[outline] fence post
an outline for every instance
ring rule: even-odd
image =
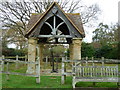
[[[25,63],[27,60],[27,55],[25,55]]]
[[[94,57],[92,57],[92,66],[94,66],[95,66],[94,61]],[[94,67],[93,68],[92,73],[94,77],[95,73]],[[96,84],[96,82],[93,82],[93,86],[97,85]]]
[[[9,62],[7,62],[7,66],[6,69],[7,73],[6,76],[6,80],[9,80]]]
[[[64,84],[65,82],[65,73],[64,68],[65,66],[64,57],[62,57],[62,69],[61,73],[62,71],[61,83]]]
[[[68,63],[65,63],[65,72],[66,72],[68,65]],[[69,58],[66,54],[65,60],[69,60]],[[65,79],[66,81],[66,76]]]
[[[47,68],[48,60],[48,56],[46,56],[46,66]]]
[[[36,83],[40,83],[40,60],[38,56],[37,59],[35,63],[36,63],[36,75],[37,75],[36,79]]]
[[[88,66],[88,57],[86,57],[86,66]]]
[[[2,64],[1,62],[2,66],[1,71],[4,71],[4,60],[3,59],[5,59],[5,57],[6,56],[2,55],[2,60]]]
[[[16,62],[17,60],[16,65],[16,69],[18,69],[18,55],[16,55]]]
[[[104,66],[104,57],[102,57],[102,66]]]
[[[104,75],[103,70],[104,72],[104,67],[102,67],[101,70],[101,76],[103,76]],[[102,66],[104,66],[104,57],[100,58],[102,59]]]
[[[69,57],[65,56],[65,60],[68,60],[68,58]]]
[[[39,56],[40,52],[38,47],[39,47],[38,45],[36,49],[37,53],[37,58],[35,62],[36,64],[35,63],[36,69],[36,75],[37,75],[36,79],[36,83],[40,83],[40,63],[41,57]]]
[[[92,57],[92,65],[95,66],[94,61],[94,57]]]

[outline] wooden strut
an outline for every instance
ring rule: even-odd
[[[72,38],[72,36],[70,35],[40,35],[36,37],[41,38],[47,38],[51,37],[58,38]]]

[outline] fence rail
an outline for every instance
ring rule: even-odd
[[[37,62],[33,62],[23,61],[10,59],[3,59],[1,60],[0,61],[1,62],[7,62],[11,63],[9,62],[13,63],[12,62],[16,63],[17,61],[17,63],[30,64],[37,64]]]
[[[89,60],[81,59],[83,60],[65,60],[62,62],[99,62],[97,63],[101,62],[105,62],[104,63],[108,62],[112,62],[115,63],[113,62],[120,63],[120,60],[109,59],[99,60],[95,59],[97,60],[93,59],[95,60],[91,60],[87,59]]]
[[[2,67],[0,73],[2,73],[6,74],[6,79],[9,80],[9,75],[18,75],[27,76],[36,77],[36,83],[40,83],[40,61],[38,56],[35,62],[22,61],[18,60],[18,56],[17,55],[16,60],[10,59],[5,59],[5,58],[3,55],[1,60],[0,60]],[[35,64],[36,67],[35,70],[36,73],[34,74],[20,73],[14,72],[10,72],[9,70],[10,64],[8,63],[16,63],[17,68],[18,67],[18,63],[27,64]],[[6,65],[6,70],[4,69],[5,67]],[[6,63],[6,64],[5,65],[5,63]]]

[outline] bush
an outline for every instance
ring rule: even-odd
[[[92,46],[88,43],[83,42],[82,44],[81,51],[81,56],[84,57],[93,57],[95,53],[93,46]]]
[[[112,45],[105,45],[100,48],[96,49],[95,53],[95,57],[98,58],[104,57],[110,59],[116,59],[117,57],[117,48],[115,47],[110,46]]]
[[[7,48],[3,48],[2,51],[2,55],[9,56],[14,56],[18,55],[19,56],[23,56],[27,54],[27,49],[19,49]]]

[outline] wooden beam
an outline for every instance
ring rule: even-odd
[[[51,37],[60,38],[72,38],[72,36],[70,35],[40,35],[36,37],[41,38],[47,38]]]
[[[11,72],[2,72],[4,71],[0,72],[1,73],[13,75],[17,75],[28,76],[34,77],[38,77],[38,75],[29,74],[23,73]]]
[[[46,44],[68,44],[70,43],[64,42],[46,42]]]
[[[49,44],[70,44],[67,42],[39,42],[37,43]]]
[[[17,63],[30,64],[39,64],[36,62],[32,62],[26,61],[28,62],[18,60],[18,61],[10,59],[4,59],[0,60],[0,62],[4,61],[5,62],[12,62],[16,63],[17,61]]]

